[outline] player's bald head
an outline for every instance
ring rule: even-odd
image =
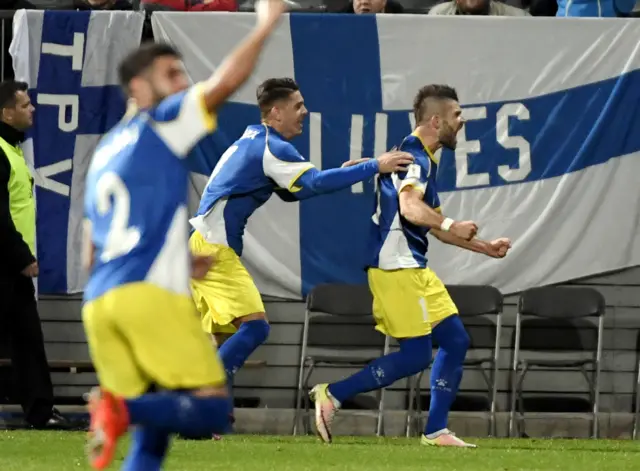
[[[445,106],[449,103],[454,102],[458,102],[458,96],[456,90],[452,87],[447,85],[431,84],[423,87],[419,90],[415,97],[413,105],[413,109],[416,125],[423,123],[433,116],[442,114]]]
[[[258,86],[256,93],[257,101],[263,118],[267,116],[272,108],[277,102],[287,100],[296,92],[299,91],[299,87],[295,80],[291,78],[286,77],[284,78],[271,78],[266,80]]]

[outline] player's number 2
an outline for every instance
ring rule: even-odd
[[[104,248],[101,254],[101,260],[105,263],[130,252],[139,243],[141,235],[139,230],[134,227],[129,227],[130,207],[130,193],[121,178],[115,172],[108,172],[101,176],[97,184],[97,211],[103,217],[112,209],[112,217]]]

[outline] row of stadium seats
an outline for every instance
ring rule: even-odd
[[[524,413],[526,409],[523,385],[526,374],[533,369],[572,369],[582,372],[588,386],[592,416],[591,436],[598,437],[599,393],[605,310],[605,299],[596,289],[580,287],[546,287],[527,290],[519,298],[513,342],[513,355],[509,381],[511,385],[509,436],[523,436]],[[370,354],[372,346],[376,346],[382,355],[397,347],[396,341],[378,334],[374,329],[353,331],[349,326],[355,317],[372,321],[372,297],[367,286],[331,285],[320,285],[309,294],[304,323],[293,435],[298,433],[301,421],[306,433],[310,430],[309,418],[310,406],[308,394],[314,369],[320,366],[362,366],[373,359]],[[489,435],[496,436],[496,396],[501,354],[501,336],[503,305],[503,295],[491,286],[459,286],[447,286],[472,341],[464,368],[480,370],[487,384],[487,407],[490,418]],[[424,408],[420,385],[423,373],[411,381],[407,410],[406,427],[407,436],[413,435]],[[384,396],[384,390],[379,395],[378,410],[363,413],[377,415],[377,431],[380,436],[383,426]],[[640,417],[640,391],[636,391],[633,437],[637,437]],[[640,363],[637,382],[640,386]],[[344,352],[347,347],[350,353],[345,357]],[[556,357],[549,359],[549,352]]]

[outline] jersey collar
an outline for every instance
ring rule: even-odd
[[[421,138],[417,132],[418,131],[414,131],[411,135],[417,138],[420,142],[422,146],[429,156],[429,157],[435,164],[439,164],[439,158],[436,157],[434,153],[430,150],[428,146],[426,146]]]
[[[284,138],[276,129],[269,125],[264,122],[261,122],[262,126],[270,133],[274,134],[284,140]]]
[[[0,122],[0,138],[4,139],[8,143],[12,146],[16,147],[25,140],[25,133],[1,121]]]

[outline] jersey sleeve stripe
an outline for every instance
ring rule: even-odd
[[[287,189],[291,192],[294,193],[299,191],[303,188],[299,186],[294,185],[300,177],[306,172],[314,168],[313,164],[309,163],[306,167],[300,169],[300,171],[291,179]]]
[[[200,83],[197,86],[197,93],[198,97],[204,125],[205,129],[209,132],[213,132],[217,126],[217,115],[215,112],[211,112],[207,109],[204,97],[204,84]]]
[[[174,118],[161,121],[154,121],[153,127],[166,146],[179,158],[186,158],[191,150],[203,138],[214,130],[216,122],[215,116],[207,111],[204,105],[204,90],[203,85],[199,83],[190,88],[182,97],[180,101],[175,101],[173,105],[177,112]]]
[[[402,192],[406,187],[411,187],[420,192],[424,195],[426,192],[427,184],[419,181],[418,179],[406,179],[402,181],[398,193]]]

